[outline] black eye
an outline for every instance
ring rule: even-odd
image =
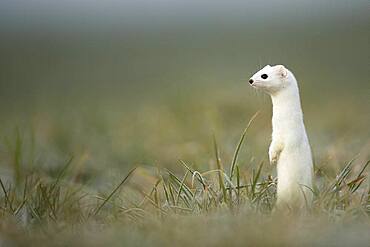
[[[262,74],[261,77],[263,79],[267,79],[268,77],[268,75],[266,74]]]

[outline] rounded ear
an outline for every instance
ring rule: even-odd
[[[283,77],[281,78],[286,78],[288,76],[288,72],[286,68],[282,65],[278,65],[277,67],[279,76]]]

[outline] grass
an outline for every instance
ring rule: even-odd
[[[109,188],[102,189],[88,179],[83,179],[82,160],[71,157],[53,169],[36,166],[25,166],[36,162],[24,157],[33,157],[32,148],[26,149],[26,143],[35,145],[25,139],[18,127],[15,132],[15,141],[6,140],[11,165],[9,177],[2,175],[0,179],[1,190],[0,199],[0,228],[1,240],[5,245],[20,246],[100,246],[107,243],[113,246],[159,246],[176,244],[177,246],[200,245],[224,246],[229,245],[241,246],[272,245],[280,246],[293,245],[310,245],[335,246],[351,244],[358,246],[369,244],[368,232],[370,228],[370,191],[366,172],[370,161],[360,162],[356,157],[340,165],[343,169],[332,172],[334,166],[329,166],[325,169],[316,163],[315,172],[314,203],[308,212],[289,212],[281,213],[274,212],[276,185],[277,181],[274,175],[274,168],[266,165],[263,158],[257,165],[253,160],[247,162],[240,157],[247,137],[247,130],[255,124],[257,113],[250,120],[230,154],[230,160],[223,161],[222,157],[228,157],[222,151],[222,147],[213,135],[213,154],[208,166],[198,166],[185,160],[178,160],[176,167],[145,166],[140,165],[121,175],[113,174],[105,176],[110,184]],[[92,176],[100,176],[98,171]]]

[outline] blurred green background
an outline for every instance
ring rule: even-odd
[[[152,165],[178,167],[177,159],[185,159],[197,167],[208,167],[212,156],[212,132],[217,136],[223,160],[230,160],[241,132],[254,112],[261,110],[248,135],[247,146],[240,157],[242,162],[255,164],[266,158],[271,129],[271,104],[267,96],[252,89],[246,82],[253,73],[266,64],[283,64],[293,71],[299,81],[306,123],[317,166],[324,167],[328,163],[336,169],[357,154],[364,160],[369,158],[370,148],[370,86],[369,57],[370,17],[368,11],[368,1],[210,1],[82,1],[4,1],[0,3],[0,134],[1,138],[0,155],[1,169],[4,174],[12,163],[19,162],[24,169],[53,169],[62,165],[73,155],[76,169],[80,169],[81,178],[99,178],[113,170],[124,172],[134,165]],[[18,149],[22,150],[20,161],[15,158]]]

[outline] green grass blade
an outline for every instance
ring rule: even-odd
[[[221,161],[219,155],[218,147],[215,135],[213,135],[214,149],[216,161],[216,164],[219,171],[218,174],[219,181],[219,185],[222,190],[222,191],[224,202],[227,202],[227,195],[222,172],[223,172]]]
[[[14,167],[15,181],[15,182],[17,186],[20,182],[22,169],[21,164],[22,166],[22,156],[23,140],[20,131],[18,127],[16,127],[16,140],[14,154],[13,169]]]
[[[65,166],[62,168],[57,177],[55,181],[51,187],[50,190],[50,192],[54,191],[55,188],[61,179],[64,175],[66,171],[72,162],[74,157],[72,156],[67,162]]]
[[[96,210],[95,209],[94,215],[97,215],[99,212],[103,207],[110,199],[118,190],[126,181],[130,176],[136,169],[136,167],[132,169],[120,183],[109,195],[100,205]]]
[[[187,170],[181,182],[181,184],[178,191],[176,198],[175,205],[178,205],[179,200],[181,192],[182,192],[186,179],[189,173],[189,171]]]
[[[182,165],[188,170],[186,171],[189,171],[192,175],[194,177],[202,184],[204,190],[207,186],[205,182],[201,177],[202,176],[197,176],[197,174],[195,174],[200,172],[197,172],[190,168],[183,160],[179,160]]]
[[[236,171],[237,187],[237,201],[239,205],[240,202],[240,170],[238,165],[236,165]]]
[[[337,177],[332,187],[333,190],[338,191],[339,191],[343,182],[349,175],[352,169],[352,167],[351,167],[354,161],[357,157],[354,157],[353,159],[348,162],[346,166],[345,166]]]
[[[172,172],[168,171],[167,171],[171,179],[171,180],[175,182],[179,188],[180,188],[180,187],[182,183],[180,179],[175,175]],[[187,184],[183,184],[183,188],[185,195],[189,198],[187,199],[191,199],[194,195],[193,193],[188,186],[185,185]]]
[[[358,188],[359,188],[365,179],[367,177],[364,175],[362,175],[365,170],[370,163],[370,160],[368,160],[363,167],[356,178],[351,182],[348,184],[350,184],[350,188],[353,194]]]
[[[176,205],[176,201],[175,198],[174,193],[173,189],[174,191],[171,181],[168,181],[168,186],[169,192],[172,202],[173,205]]]
[[[9,205],[10,208],[13,214],[14,210],[12,204],[9,198],[9,196],[7,190],[6,190],[2,180],[0,178],[0,184],[3,191],[4,192],[5,200]]]
[[[169,195],[168,190],[167,188],[164,180],[162,180],[162,184],[164,192],[166,199],[166,201],[169,207],[171,204],[171,203]]]
[[[257,187],[257,182],[260,176],[264,162],[263,161],[261,162],[256,174],[253,176],[252,187],[251,189],[253,197],[254,197],[255,193],[256,185]]]
[[[248,130],[255,118],[258,116],[259,112],[258,110],[251,118],[248,123],[246,128],[244,130],[241,136],[237,146],[234,153],[231,165],[230,172],[230,180],[232,180],[234,173],[235,166],[237,162],[238,157],[240,150],[241,147],[243,143],[246,136]]]

